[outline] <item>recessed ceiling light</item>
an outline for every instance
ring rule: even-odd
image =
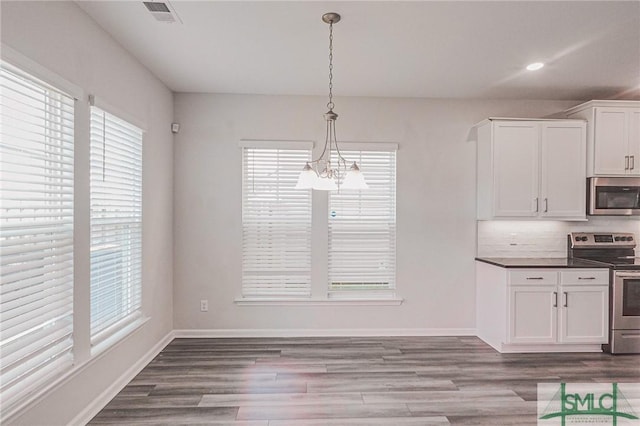
[[[532,63],[527,66],[526,69],[530,71],[533,71],[538,70],[544,67],[544,63],[538,62],[534,63]]]

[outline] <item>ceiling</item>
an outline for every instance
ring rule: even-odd
[[[577,100],[600,99],[640,99],[640,1],[498,1],[415,1],[411,2],[383,1],[325,2],[303,1],[278,2],[266,1],[174,1],[170,2],[183,23],[156,22],[141,1],[76,1],[81,8],[175,92],[194,92],[304,95],[326,95],[328,90],[328,25],[320,20],[325,12],[339,12],[343,19],[334,26],[334,95],[341,96],[459,98],[564,99]],[[534,73],[523,68],[528,64],[539,61],[547,65]]]

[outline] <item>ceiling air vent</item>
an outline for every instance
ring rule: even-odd
[[[161,2],[147,1],[149,2],[142,2],[154,18],[158,21],[168,23],[181,22],[175,11],[171,6],[169,2]]]

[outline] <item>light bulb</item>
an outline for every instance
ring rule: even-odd
[[[532,63],[527,66],[526,69],[530,71],[535,71],[540,69],[544,67],[544,63],[538,62],[534,63]]]

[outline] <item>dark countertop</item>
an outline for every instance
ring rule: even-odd
[[[482,257],[476,257],[475,260],[501,267],[508,268],[606,268],[606,266],[580,259],[556,258],[504,258]]]

